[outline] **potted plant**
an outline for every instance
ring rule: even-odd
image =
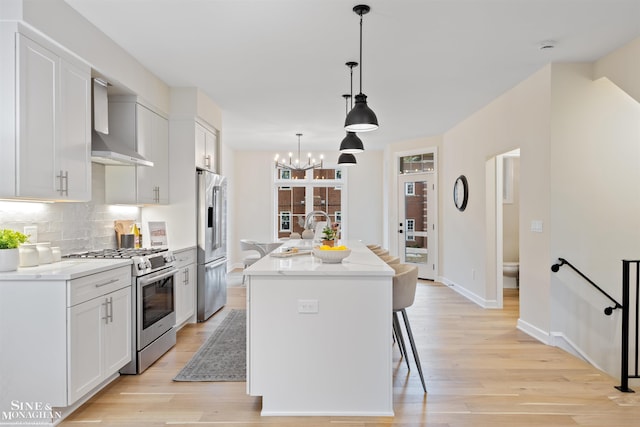
[[[323,235],[323,239],[322,241],[323,245],[332,246],[334,246],[335,239],[336,235],[336,233],[334,229],[328,226],[325,226],[322,231]]]
[[[16,271],[19,263],[19,250],[18,248],[20,244],[25,242],[28,240],[28,236],[20,232],[9,229],[0,229],[0,271]]]

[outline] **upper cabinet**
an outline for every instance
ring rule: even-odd
[[[168,120],[150,109],[126,97],[122,99],[116,98],[109,101],[109,123],[110,135],[117,139],[131,149],[137,152],[147,159],[153,162],[153,167],[141,166],[105,166],[105,172],[106,185],[105,192],[106,203],[152,205],[169,204],[169,131]]]
[[[52,48],[39,43],[24,35],[3,27],[2,32],[2,70],[0,74],[2,113],[2,145],[0,159],[0,167],[3,171],[0,187],[0,197],[68,201],[87,201],[91,199],[91,165],[90,154],[91,132],[91,86],[90,68],[70,58],[64,58]]]
[[[218,134],[216,130],[211,130],[196,122],[195,137],[195,168],[207,170],[218,173]]]

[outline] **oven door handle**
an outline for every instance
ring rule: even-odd
[[[178,273],[178,269],[174,268],[169,269],[171,270],[160,272],[157,274],[152,274],[145,276],[141,279],[139,281],[139,285],[144,286],[150,283],[169,277]]]

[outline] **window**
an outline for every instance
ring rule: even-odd
[[[415,194],[415,186],[413,182],[409,182],[405,183],[405,195],[410,196],[414,196]]]
[[[313,211],[324,211],[329,217],[331,222],[341,223],[344,210],[343,172],[339,169],[325,168],[327,169],[312,169],[307,171],[278,169],[275,175],[274,190],[275,196],[276,238],[288,237],[293,231],[302,234],[307,214]]]
[[[406,221],[406,240],[415,241],[415,219],[411,219],[407,218]]]
[[[289,211],[282,211],[279,216],[281,216],[279,220],[280,224],[279,231],[282,232],[291,232],[291,212]]]
[[[429,172],[435,171],[434,153],[425,153],[421,154],[404,156],[399,158],[399,170],[400,174],[405,174]]]

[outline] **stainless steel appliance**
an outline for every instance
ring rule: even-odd
[[[197,170],[198,198],[198,216],[197,239],[198,244],[197,257],[198,266],[197,279],[197,320],[201,322],[206,320],[226,304],[227,298],[226,269],[226,221],[227,182],[225,177],[202,170]]]
[[[174,267],[175,259],[174,255],[166,249],[110,249],[85,252],[68,255],[67,258],[120,258],[132,260],[132,361],[119,371],[124,374],[136,374],[141,373],[154,363],[157,359],[176,344],[175,318],[175,287],[177,282],[176,277],[178,269]]]

